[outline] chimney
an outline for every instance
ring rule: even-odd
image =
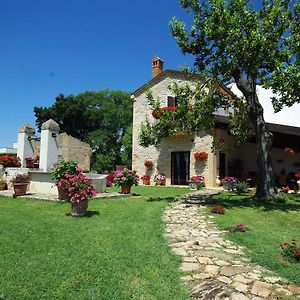
[[[163,60],[156,56],[152,59],[152,79],[159,75],[163,72],[163,62],[164,64]]]

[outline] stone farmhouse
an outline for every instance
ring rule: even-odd
[[[155,56],[152,61],[152,79],[132,93],[132,98],[134,102],[133,109],[133,142],[132,167],[141,175],[145,174],[152,176],[157,173],[162,173],[166,175],[166,185],[186,185],[192,175],[204,175],[206,186],[213,187],[218,185],[218,177],[232,176],[244,179],[255,178],[257,173],[256,164],[256,146],[254,140],[237,147],[235,146],[234,139],[228,132],[227,112],[221,109],[216,112],[217,125],[214,130],[215,137],[222,146],[222,151],[212,151],[213,137],[205,132],[195,136],[177,135],[165,138],[161,142],[159,150],[153,146],[145,148],[139,145],[139,136],[142,124],[147,116],[150,121],[155,121],[151,114],[152,112],[148,104],[147,91],[151,91],[155,100],[159,98],[162,106],[174,106],[176,99],[168,87],[175,82],[179,85],[194,84],[197,78],[184,72],[172,70],[163,70],[163,61]],[[300,128],[298,127],[268,123],[268,127],[273,134],[273,163],[278,183],[285,184],[287,177],[300,169],[300,155],[296,154],[300,151]],[[195,152],[205,152],[209,154],[206,160],[196,160],[194,156]],[[154,164],[153,170],[147,169],[144,165],[145,160],[151,160]],[[221,92],[234,96],[230,88],[226,86],[221,86]]]

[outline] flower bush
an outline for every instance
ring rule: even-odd
[[[28,161],[29,162],[30,161],[34,161],[34,158],[30,156],[26,156],[25,159],[26,163]]]
[[[75,174],[64,174],[64,177],[59,180],[57,184],[59,188],[60,187],[64,188],[67,192],[70,198],[70,202],[75,205],[77,205],[83,202],[88,201],[88,199],[96,196],[96,191],[94,186],[92,183],[92,179],[88,178],[81,172],[80,173],[73,175]]]
[[[159,181],[157,180],[161,181],[165,181],[166,180],[166,176],[163,174],[159,173],[155,175],[154,178],[154,182]]]
[[[204,176],[200,175],[197,175],[193,176],[189,179],[192,181],[196,183],[200,182],[204,182],[205,179]]]
[[[106,178],[106,185],[107,187],[111,187],[114,181],[115,176],[114,173],[109,173]]]
[[[284,186],[283,188],[282,186],[282,191],[286,193],[288,193],[290,190],[289,186]]]
[[[194,158],[199,161],[202,160],[207,160],[208,156],[208,153],[203,151],[199,151],[201,152],[195,152],[194,154]]]
[[[285,242],[280,244],[281,249],[282,247],[283,252],[286,257],[298,261],[296,262],[300,262],[300,246],[298,245],[297,244],[296,240],[292,240],[292,242],[291,243]]]
[[[124,170],[119,171],[115,171],[114,176],[115,174],[114,183],[117,187],[119,187],[123,185],[131,186],[134,185],[138,185],[139,177],[136,173],[136,171],[134,170],[130,170],[126,168],[122,169]]]
[[[55,182],[56,186],[57,185],[60,180],[65,178],[65,175],[77,175],[81,173],[81,169],[78,166],[76,161],[67,161],[63,160],[57,163],[54,163],[51,173],[51,177]]]
[[[30,175],[31,174],[25,173],[21,174],[18,174],[13,178],[11,182],[13,183],[11,184],[20,183],[29,183],[31,178]]]
[[[244,232],[249,231],[249,230],[246,225],[242,224],[236,224],[238,225],[228,227],[228,231],[231,232]]]
[[[21,165],[20,158],[15,154],[8,154],[4,155],[1,155],[0,158],[0,163],[4,168],[9,167],[20,167]]]
[[[153,161],[149,160],[145,160],[144,163],[144,165],[147,169],[152,170],[154,165]]]
[[[234,185],[234,190],[238,193],[247,193],[248,191],[248,183],[244,181],[240,182],[236,182]]]
[[[237,180],[233,177],[224,177],[222,181],[225,182],[234,182]]]
[[[220,214],[224,214],[225,210],[226,209],[222,206],[218,204],[213,204],[211,212],[214,213]]]

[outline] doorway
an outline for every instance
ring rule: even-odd
[[[190,174],[190,153],[189,151],[186,151],[182,152],[172,152],[171,155],[171,184],[174,185],[187,185],[189,180]]]

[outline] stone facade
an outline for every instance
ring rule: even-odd
[[[171,71],[166,71],[150,81],[149,85],[141,88],[134,93],[132,98],[134,102],[133,111],[133,148],[132,161],[133,169],[137,170],[139,175],[147,174],[152,176],[158,172],[165,174],[167,178],[166,183],[171,185],[171,153],[185,151],[190,152],[190,157],[189,176],[198,175],[204,175],[205,177],[207,186],[214,186],[216,183],[216,155],[211,151],[212,145],[212,137],[204,132],[198,136],[174,136],[163,139],[159,150],[153,146],[145,148],[139,145],[139,138],[141,125],[147,117],[150,122],[154,120],[151,114],[152,111],[148,105],[147,94],[149,90],[152,92],[154,99],[160,98],[161,106],[167,106],[167,102],[168,96],[176,96],[170,91],[169,87],[176,82],[179,85],[194,85],[195,79],[181,72]],[[205,161],[195,161],[194,153],[198,151],[204,151],[208,153],[208,159]],[[155,163],[153,170],[147,170],[144,165],[144,160],[151,160]]]

